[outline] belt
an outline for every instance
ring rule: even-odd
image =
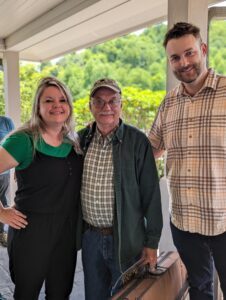
[[[113,233],[113,227],[96,227],[88,223],[86,223],[87,228],[91,230],[92,231],[96,231],[102,234],[103,235],[112,235]]]

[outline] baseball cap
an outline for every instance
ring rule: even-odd
[[[112,90],[121,94],[121,90],[116,81],[112,79],[108,78],[103,78],[101,79],[100,79],[94,82],[94,83],[91,89],[90,93],[90,97],[94,96],[93,95],[97,90],[98,89],[102,87],[106,87]]]

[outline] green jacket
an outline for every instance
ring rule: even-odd
[[[118,253],[117,257],[122,271],[127,268],[130,264],[141,252],[144,246],[156,249],[160,238],[162,227],[162,217],[160,193],[158,179],[155,162],[150,144],[145,134],[134,127],[127,125],[120,121],[120,125],[116,131],[112,141],[113,153],[114,175],[115,199],[114,237],[115,245],[115,253]],[[81,141],[81,146],[85,154],[95,131],[96,126],[95,122],[91,128],[86,128],[80,131],[79,134]]]

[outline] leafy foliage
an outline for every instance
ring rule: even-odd
[[[209,34],[209,47],[210,45],[209,54],[209,65],[213,67],[220,74],[226,74],[226,37],[225,33],[226,29],[226,20],[214,20],[210,23]]]
[[[132,124],[137,127],[146,132],[150,130],[150,126],[152,123],[156,114],[158,108],[165,94],[165,91],[155,91],[145,90],[133,87],[127,87],[123,89],[123,118],[127,123]]]

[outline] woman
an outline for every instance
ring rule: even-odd
[[[72,111],[72,103],[70,94],[65,86],[55,78],[49,77],[42,80],[37,89],[31,118],[29,122],[8,137],[2,144],[0,150],[0,172],[15,167],[18,186],[15,198],[15,206],[10,208],[4,208],[0,205],[0,221],[10,225],[8,236],[8,243],[9,263],[11,278],[15,284],[14,299],[19,300],[38,300],[39,292],[45,280],[46,299],[57,300],[68,299],[72,289],[76,260],[76,250],[80,246],[76,241],[76,231],[79,227],[80,209],[79,199],[83,159],[75,149],[79,149],[77,142],[67,138],[73,132]]]

